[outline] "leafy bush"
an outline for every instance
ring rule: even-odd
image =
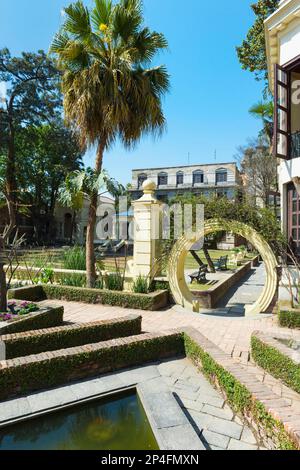
[[[70,274],[66,275],[60,279],[59,283],[62,285],[66,286],[79,287],[85,287],[86,285],[86,276],[84,275],[73,273],[74,274]]]
[[[122,275],[118,272],[116,273],[106,274],[104,278],[105,287],[109,290],[112,291],[123,291],[123,279]]]
[[[70,248],[64,252],[63,259],[63,269],[78,270],[85,270],[86,268],[86,255],[85,250],[83,247],[77,246],[73,246],[75,247]]]
[[[134,281],[132,287],[133,292],[135,293],[146,294],[149,292],[148,279],[145,277],[141,275],[139,275]]]
[[[279,313],[279,324],[283,327],[293,328],[300,329],[300,311],[294,310],[280,310]]]
[[[12,290],[8,294],[9,298],[30,300],[35,301],[39,300],[52,299],[90,303],[94,304],[99,303],[104,305],[121,306],[119,307],[154,311],[168,306],[168,292],[164,291],[147,294],[137,294],[129,292],[119,291],[83,288],[48,284],[46,285],[41,285]]]
[[[54,273],[53,269],[49,268],[46,268],[42,270],[41,274],[37,277],[34,278],[33,281],[36,284],[41,283],[46,284],[50,282],[51,283],[53,283],[54,279]]]

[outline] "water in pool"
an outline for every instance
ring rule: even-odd
[[[88,403],[50,414],[8,427],[0,429],[0,450],[149,450],[157,450],[158,446],[145,413],[139,399],[135,393],[130,393],[112,398]]]

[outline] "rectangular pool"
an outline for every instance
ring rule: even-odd
[[[101,399],[48,414],[0,429],[0,450],[155,450],[159,449],[142,405],[136,393],[132,391],[108,398]]]

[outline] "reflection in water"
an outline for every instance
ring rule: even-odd
[[[114,399],[109,399],[93,402],[51,414],[15,425],[0,430],[0,450],[136,450],[159,449],[142,406],[136,394],[130,393]]]

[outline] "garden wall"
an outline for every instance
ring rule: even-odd
[[[119,338],[141,334],[141,327],[142,317],[137,315],[128,315],[128,316],[116,319],[80,324],[74,324],[39,330],[31,331],[15,334],[8,334],[0,336],[0,341],[3,341],[5,345],[6,359],[42,353],[42,352],[59,350],[63,348],[68,348],[105,341],[115,338]]]
[[[40,354],[23,357],[0,362],[0,399],[5,399],[9,397],[26,393],[30,391],[51,387],[84,378],[150,362],[169,357],[173,357],[183,353],[183,347],[182,334],[175,332],[167,332],[163,334],[146,334],[118,339],[61,350],[45,352]]]
[[[52,299],[83,302],[94,304],[103,304],[128,308],[153,311],[162,309],[168,305],[168,291],[159,291],[147,294],[137,294],[121,291],[113,291],[97,289],[79,288],[75,287],[52,285],[44,285],[32,286],[9,290],[8,295],[10,299],[16,299],[36,301],[48,299]]]

